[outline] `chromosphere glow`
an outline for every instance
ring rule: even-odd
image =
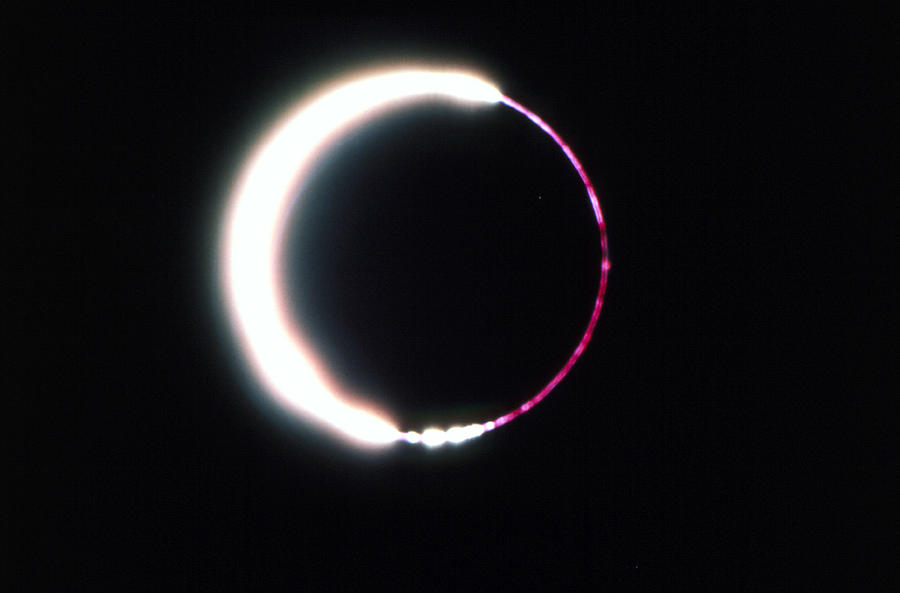
[[[601,310],[609,266],[605,225],[593,186],[573,152],[542,119],[518,103],[502,94],[494,85],[468,72],[433,70],[400,70],[367,74],[349,79],[296,108],[265,137],[248,161],[240,175],[227,206],[221,250],[221,278],[230,320],[255,376],[278,402],[292,411],[320,423],[359,444],[380,445],[401,441],[432,447],[471,439],[508,423],[540,402],[565,376],[583,352],[592,335]],[[386,415],[345,391],[316,358],[314,351],[291,319],[279,265],[286,216],[297,190],[324,148],[349,129],[386,110],[417,100],[445,100],[477,104],[504,104],[528,117],[558,144],[582,179],[599,228],[602,252],[600,281],[590,321],[569,359],[543,389],[515,409],[498,418],[481,423],[443,429],[431,427],[420,432],[400,430]]]

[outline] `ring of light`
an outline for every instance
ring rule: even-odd
[[[227,204],[221,247],[221,280],[229,316],[240,346],[259,382],[284,407],[322,424],[355,443],[373,445],[402,441],[433,446],[471,439],[507,423],[535,406],[564,378],[584,350],[594,331],[602,306],[609,266],[605,225],[596,194],[578,159],[560,137],[539,117],[479,77],[463,71],[403,70],[364,74],[335,85],[293,111],[266,136],[252,154],[239,177]],[[560,146],[583,181],[600,232],[601,254],[600,281],[590,321],[567,362],[541,390],[517,408],[493,420],[445,429],[429,428],[421,432],[400,430],[382,413],[344,391],[315,358],[303,335],[294,327],[283,292],[279,262],[285,217],[296,189],[322,150],[348,129],[384,111],[417,100],[446,100],[488,104],[502,103],[525,115]]]

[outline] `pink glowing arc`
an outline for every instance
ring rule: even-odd
[[[537,115],[506,95],[499,101],[523,114],[554,140],[564,153],[579,175],[586,189],[600,233],[601,255],[601,270],[599,286],[590,320],[578,344],[564,365],[548,383],[536,394],[518,407],[497,418],[480,425],[484,433],[509,423],[530,410],[539,403],[562,381],[583,353],[593,334],[603,305],[610,265],[608,254],[606,226],[593,185],[573,151],[553,129]],[[411,442],[419,442],[414,432],[412,437],[405,439]]]

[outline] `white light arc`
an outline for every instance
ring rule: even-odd
[[[358,444],[379,445],[400,440],[432,446],[471,439],[508,421],[542,399],[562,377],[584,348],[598,316],[609,262],[605,259],[605,235],[595,195],[574,155],[540,119],[502,95],[494,85],[470,73],[458,71],[404,70],[362,75],[338,85],[292,111],[256,149],[238,179],[227,206],[222,246],[222,282],[229,315],[240,345],[255,375],[269,393],[286,408],[319,422]],[[304,336],[295,328],[282,288],[279,263],[283,237],[283,224],[297,188],[324,148],[348,129],[385,110],[415,100],[430,98],[476,103],[505,103],[525,114],[555,138],[585,180],[602,233],[604,252],[601,288],[589,328],[569,363],[543,392],[512,413],[489,422],[444,430],[430,428],[420,433],[400,431],[384,414],[346,393],[316,359]]]

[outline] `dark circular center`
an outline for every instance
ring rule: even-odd
[[[590,316],[599,277],[599,237],[583,184],[563,153],[548,136],[517,113],[501,105],[472,108],[428,105],[410,107],[382,116],[350,132],[329,148],[300,188],[291,215],[284,260],[290,300],[297,322],[337,380],[358,394],[371,399],[392,412],[402,428],[421,428],[422,422],[482,422],[515,407],[538,391],[562,366],[578,342]]]

